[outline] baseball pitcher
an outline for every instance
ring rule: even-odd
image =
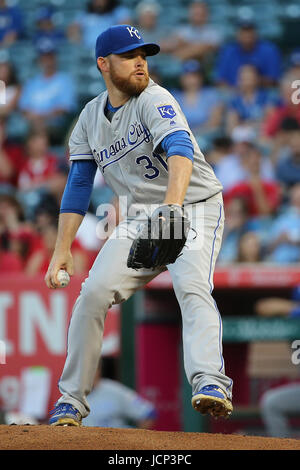
[[[174,291],[182,312],[184,362],[185,372],[192,389],[192,407],[204,414],[227,417],[232,413],[232,380],[226,376],[222,351],[222,324],[220,314],[212,296],[214,267],[221,243],[224,221],[222,187],[202,154],[183,114],[177,102],[167,90],[153,82],[148,74],[147,57],[159,53],[158,44],[144,42],[139,31],[131,25],[112,26],[98,36],[96,43],[96,64],[106,84],[106,90],[85,105],[72,132],[69,143],[71,166],[60,209],[57,243],[45,279],[47,286],[53,289],[59,287],[58,270],[63,269],[73,276],[71,245],[88,208],[96,170],[100,169],[106,182],[122,202],[122,219],[100,251],[82,287],[74,306],[68,332],[67,358],[59,383],[60,397],[56,404],[49,422],[53,425],[79,425],[89,413],[88,395],[91,391],[101,351],[104,323],[107,311],[114,304],[123,302],[164,270],[168,269],[172,279]]]

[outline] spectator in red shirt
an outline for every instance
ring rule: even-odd
[[[33,131],[29,136],[26,145],[26,160],[20,172],[18,180],[18,189],[26,207],[27,217],[32,218],[36,208],[41,201],[47,194],[54,195],[58,202],[60,201],[66,182],[67,175],[65,170],[60,164],[56,155],[52,154],[49,150],[49,140],[46,131]]]
[[[54,197],[50,196],[47,196],[36,209],[34,218],[33,223],[35,229],[38,233],[42,233],[43,229],[48,226],[52,224],[57,224],[59,215],[59,205]]]
[[[26,160],[19,175],[18,182],[18,188],[21,190],[26,191],[30,189],[39,188],[42,186],[47,186],[49,179],[56,174],[57,168],[57,160],[56,156],[50,153],[48,148],[49,144],[47,134],[42,131],[34,131],[28,138],[26,146]]]
[[[19,173],[23,165],[24,160],[23,153],[23,148],[19,145],[9,141],[6,134],[6,126],[4,120],[0,119],[0,184],[4,184],[9,186],[16,187]]]
[[[8,194],[1,194],[0,197],[0,273],[12,273],[21,272],[23,268],[22,259],[19,253],[15,251],[12,245],[11,234],[11,229],[19,225],[19,220],[21,216],[21,208],[20,206],[14,197]]]
[[[225,193],[224,198],[225,204],[229,202],[232,198],[240,197],[244,198],[247,203],[250,216],[271,216],[279,206],[281,198],[281,192],[280,185],[275,181],[265,180],[261,178],[260,173],[261,158],[262,158],[260,150],[253,145],[249,150],[247,157],[244,161],[244,165],[248,172],[248,179],[240,182],[235,185]]]
[[[23,269],[22,261],[21,260],[19,256],[14,253],[10,252],[2,251],[4,250],[0,249],[0,273],[2,274],[17,273],[21,273]]]
[[[35,249],[40,245],[39,236],[25,220],[24,222],[24,216],[22,206],[14,196],[9,194],[0,194],[0,249],[1,255],[0,266],[6,270],[10,262],[12,263],[11,270],[21,270],[34,249]]]
[[[292,118],[297,120],[300,125],[300,108],[299,91],[294,87],[297,79],[299,83],[299,75],[296,75],[288,73],[283,78],[281,82],[280,90],[281,98],[281,102],[267,117],[263,125],[263,136],[270,140],[279,134],[283,121],[287,118]]]
[[[52,256],[56,241],[57,235],[57,223],[51,223],[48,225],[44,225],[41,230],[41,236],[42,238],[41,245],[36,248],[27,261],[25,268],[25,273],[30,276],[33,276],[39,274],[46,274]],[[89,267],[89,253],[84,249],[79,241],[75,239],[72,245],[72,251],[74,263],[74,275],[80,275],[87,274]]]

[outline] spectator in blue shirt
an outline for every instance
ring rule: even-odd
[[[278,181],[282,183],[283,187],[286,189],[290,188],[293,185],[300,182],[300,125],[299,128],[289,132],[289,144],[287,148],[283,150],[283,151],[279,158],[278,162],[276,166],[276,177]]]
[[[223,240],[217,263],[221,265],[238,262],[239,248],[242,237],[247,233],[258,230],[257,224],[254,219],[250,218],[246,200],[240,197],[235,197],[224,207],[225,211],[226,223],[224,229]]]
[[[86,11],[80,13],[73,23],[69,27],[68,32],[69,40],[72,42],[80,42],[88,48],[93,47],[99,34],[110,26],[118,24],[131,24],[131,11],[126,7],[119,5],[117,0],[92,0],[88,2]]]
[[[19,39],[22,34],[23,30],[23,26],[22,15],[21,10],[17,7],[12,7],[8,6],[6,0],[0,0],[0,46],[2,47],[9,46]]]
[[[285,67],[287,72],[292,75],[299,75],[300,77],[300,47],[295,47],[291,52],[287,60],[286,67]]]
[[[296,263],[300,261],[300,182],[292,187],[290,191],[290,201],[287,207],[274,221],[269,232],[269,243],[267,248],[269,255],[267,261],[283,264]]]
[[[191,60],[183,63],[183,71],[180,80],[180,89],[173,91],[175,98],[179,103],[193,132],[197,134],[217,131],[221,124],[223,106],[217,88],[205,86],[203,72],[199,62],[195,60]]]
[[[55,14],[55,10],[50,6],[43,6],[38,10],[36,18],[36,29],[33,35],[33,41],[35,46],[38,47],[41,45],[46,44],[50,41],[56,45],[59,46],[62,41],[66,38],[64,31],[57,28],[53,20],[53,15]]]
[[[228,104],[227,123],[226,127],[228,132],[231,133],[236,126],[243,125],[252,126],[258,130],[261,123],[268,111],[275,106],[275,102],[270,93],[267,89],[260,87],[259,82],[259,75],[256,68],[252,65],[244,65],[239,68],[238,76],[237,91],[233,93],[233,95]]]
[[[70,122],[76,109],[76,92],[74,82],[74,78],[66,72],[61,72],[57,69],[56,52],[55,46],[49,43],[39,47],[39,57],[38,57],[40,72],[31,78],[25,83],[23,91],[21,95],[19,106],[24,116],[34,128],[38,129],[42,128],[48,130],[52,145],[57,138],[60,139],[65,131]]]
[[[237,32],[236,40],[224,46],[220,51],[215,70],[215,79],[218,84],[233,87],[237,86],[238,80],[238,73],[241,66],[250,64],[256,67],[260,75],[262,85],[269,86],[274,86],[279,80],[281,73],[281,58],[280,53],[276,45],[269,41],[260,38],[254,24],[250,22],[240,22]]]
[[[173,54],[178,58],[183,61],[194,59],[205,61],[210,59],[215,52],[219,47],[224,37],[224,33],[220,25],[216,26],[211,23],[210,18],[209,3],[197,0],[191,2],[188,7],[188,15],[186,23],[180,24],[174,29],[173,33],[160,44],[163,52]]]
[[[143,0],[139,2],[136,8],[136,28],[140,31],[145,42],[151,42],[155,36],[156,41],[160,42],[164,38],[166,34],[166,28],[161,26],[160,22],[161,16],[161,8],[159,4],[152,0]]]

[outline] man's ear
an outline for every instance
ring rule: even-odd
[[[101,73],[110,71],[109,70],[109,63],[107,59],[103,57],[98,57],[97,59],[97,63],[98,69],[99,69]]]

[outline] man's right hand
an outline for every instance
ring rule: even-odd
[[[57,274],[60,269],[64,269],[71,276],[74,274],[73,259],[71,252],[66,252],[60,253],[54,252],[46,274],[45,276],[45,280],[47,287],[51,289],[55,289],[59,287],[59,283],[57,279]]]

